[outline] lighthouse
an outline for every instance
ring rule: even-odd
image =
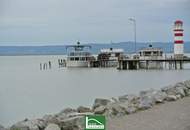
[[[184,51],[184,47],[183,34],[183,22],[180,20],[176,20],[174,24],[174,57],[177,58],[183,58]]]

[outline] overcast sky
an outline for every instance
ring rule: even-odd
[[[107,43],[111,41],[115,42],[130,41],[134,40],[133,29],[133,23],[127,19],[131,17],[135,18],[137,23],[137,41],[145,42],[150,41],[173,41],[172,27],[175,20],[180,19],[184,21],[185,36],[183,40],[190,41],[190,0],[0,0],[0,45],[12,42],[15,44],[23,43],[26,45],[33,43],[52,44],[61,44],[74,43],[79,40],[79,41],[87,43],[92,43],[96,42],[101,43]]]

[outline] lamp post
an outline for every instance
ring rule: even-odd
[[[129,18],[129,20],[133,22],[134,26],[134,37],[135,49],[135,55],[136,53],[136,20],[133,18]]]

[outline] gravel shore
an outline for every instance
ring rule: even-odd
[[[108,121],[107,126],[107,130],[190,130],[190,97],[186,97],[184,98],[174,102],[169,102],[165,104],[156,105],[151,109],[133,114],[122,117],[111,119]]]

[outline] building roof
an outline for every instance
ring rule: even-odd
[[[177,20],[176,19],[175,24],[183,24],[183,21],[179,20]]]
[[[160,48],[156,48],[148,47],[149,48],[144,48],[139,51],[139,52],[146,51],[164,51]]]
[[[125,51],[122,49],[116,49],[111,48],[107,49],[101,49],[100,52],[103,53],[123,53]]]

